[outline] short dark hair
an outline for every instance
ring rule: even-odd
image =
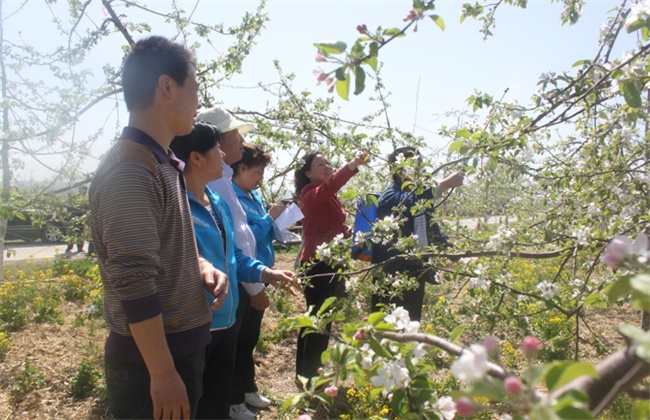
[[[257,166],[262,166],[266,167],[270,163],[271,159],[271,155],[253,144],[247,143],[242,144],[242,157],[239,161],[235,162],[230,165],[232,169],[234,174],[236,175],[240,166],[243,165],[249,168]]]
[[[297,170],[296,170],[294,175],[295,181],[295,199],[299,199],[302,189],[312,181],[306,176],[306,172],[311,169],[311,165],[315,157],[322,153],[319,151],[310,151],[303,156],[302,159],[303,165]]]
[[[137,108],[146,109],[152,105],[155,93],[155,87],[161,75],[165,74],[172,78],[178,85],[183,86],[188,76],[190,66],[196,68],[197,64],[195,53],[184,46],[161,36],[152,36],[138,41],[126,57],[122,71],[122,83],[125,102],[129,112]]]
[[[420,156],[419,150],[417,148],[410,146],[405,146],[395,149],[388,157],[388,161],[391,165],[395,164],[399,155],[402,154],[404,158],[412,158]],[[401,178],[399,174],[394,171],[391,166],[392,178],[394,182],[399,182]]]
[[[203,154],[215,147],[219,141],[222,134],[218,128],[209,124],[196,122],[191,133],[183,136],[176,136],[172,141],[169,147],[173,152],[177,158],[187,163],[190,153],[194,151]]]

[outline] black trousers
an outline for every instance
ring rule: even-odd
[[[114,417],[120,419],[153,419],[153,404],[150,392],[150,378],[149,373],[144,363],[131,363],[114,360],[105,356],[106,385],[108,393],[110,409]],[[191,418],[195,418],[198,401],[203,391],[203,373],[205,362],[205,352],[201,351],[189,356],[174,359],[175,367],[185,385],[191,409]]]
[[[197,419],[229,419],[229,412],[232,396],[232,385],[234,373],[234,364],[236,356],[237,329],[233,326],[222,330],[211,331],[212,340],[205,353],[205,369],[203,377],[203,395],[198,403]]]
[[[239,330],[237,340],[237,351],[235,365],[232,398],[232,404],[239,404],[244,402],[244,394],[258,391],[255,381],[255,361],[253,356],[254,350],[259,339],[264,311],[254,309],[250,304],[250,297],[247,292],[240,284],[239,287],[239,304],[236,315],[237,322],[239,325]]]
[[[345,279],[341,276],[336,274],[337,269],[328,265],[323,262],[319,262],[306,270],[305,275],[310,276],[321,274],[328,274],[326,275],[309,279],[309,284],[303,290],[307,307],[314,306],[309,315],[315,315],[318,311],[325,300],[331,297],[343,297],[346,295],[345,288]],[[323,335],[315,333],[311,333],[304,336],[305,328],[300,330],[297,342],[296,367],[296,374],[302,376],[309,378],[318,376],[317,369],[322,366],[321,359],[322,353],[327,349],[329,341],[329,335]],[[327,325],[327,332],[331,331],[331,325]]]

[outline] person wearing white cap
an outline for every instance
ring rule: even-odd
[[[219,144],[224,155],[222,168],[223,177],[215,181],[208,183],[208,187],[221,196],[227,203],[231,211],[234,223],[236,244],[248,257],[256,258],[257,253],[255,237],[248,224],[246,215],[237,197],[232,184],[233,170],[229,165],[242,159],[243,135],[253,130],[253,125],[235,118],[231,113],[219,106],[202,111],[197,115],[196,120],[216,126],[223,133]],[[246,403],[256,408],[267,408],[271,401],[259,394],[253,377],[252,383],[243,383],[242,378],[251,376],[237,373],[255,370],[252,351],[238,352],[235,367],[235,379],[233,385],[233,396],[230,411],[230,417],[236,419],[248,419],[255,418],[255,414],[247,408]],[[242,319],[246,319],[245,312],[251,308],[258,310],[264,310],[270,303],[265,291],[264,283],[240,284],[240,301],[236,316],[239,330],[238,343],[251,329],[241,323]]]

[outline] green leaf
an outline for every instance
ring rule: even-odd
[[[473,383],[468,389],[467,388],[464,392],[469,395],[475,397],[486,397],[495,402],[500,402],[502,399],[502,391],[500,387],[493,383],[485,381]]]
[[[348,101],[350,85],[350,81],[347,74],[346,74],[344,80],[337,80],[336,85],[336,90],[338,95],[344,100]]]
[[[556,420],[561,420],[555,412],[551,408],[537,404],[532,409],[529,414],[529,418],[533,419]]]
[[[454,343],[456,343],[465,330],[465,326],[461,325],[457,327],[451,332],[450,337],[450,341]]]
[[[587,59],[583,59],[575,62],[572,66],[572,67],[576,67],[581,66],[586,64],[588,65],[592,63],[594,61],[592,60]]]
[[[357,192],[353,189],[347,189],[340,197],[346,200],[353,199],[357,197]]]
[[[361,93],[365,88],[365,73],[364,69],[360,66],[357,66],[355,70],[355,86],[354,95],[357,95]]]
[[[630,280],[630,286],[634,289],[640,292],[645,294],[650,295],[650,275],[646,274],[635,274]]]
[[[643,19],[638,19],[630,24],[627,28],[627,32],[630,33],[634,32],[642,28],[646,25],[646,21]]]
[[[338,68],[335,70],[335,75],[337,80],[343,81],[346,79],[346,75],[345,72],[346,68],[347,67],[343,66]]]
[[[347,47],[346,43],[339,41],[324,41],[313,44],[320,52],[326,55],[334,55],[343,53]]]
[[[607,291],[607,295],[609,303],[613,303],[630,292],[631,287],[630,286],[630,276],[625,276],[615,282],[609,287]]]
[[[397,28],[390,28],[383,31],[383,35],[392,37],[398,34],[400,34],[399,37],[407,36],[405,34],[401,33],[401,29]]]
[[[635,108],[640,108],[642,104],[641,97],[641,92],[636,82],[632,80],[623,80],[621,83],[621,89],[626,102],[630,107]]]
[[[645,294],[640,292],[636,290],[633,290],[631,296],[631,303],[634,308],[645,311],[650,312],[650,295]]]
[[[368,317],[368,320],[369,324],[373,325],[373,326],[380,322],[384,319],[385,315],[383,312],[373,312],[375,313],[371,313]]]
[[[445,30],[445,23],[443,19],[438,15],[430,15],[429,17],[433,20],[436,25],[443,31]]]
[[[368,343],[371,348],[375,353],[377,355],[388,359],[392,359],[393,355],[389,352],[373,337],[369,337],[368,339]]]
[[[319,317],[335,302],[337,298],[335,297],[331,297],[327,299],[326,299],[319,309],[317,313],[318,318]]]
[[[561,409],[557,411],[557,415],[562,419],[573,420],[589,420],[594,418],[590,412],[581,409],[577,407],[572,406],[568,406]]]
[[[633,402],[630,418],[632,420],[648,420],[650,417],[650,401],[640,399]]]
[[[599,376],[594,366],[588,363],[577,362],[556,362],[546,375],[546,381],[549,391],[555,390],[568,383],[577,377],[587,375],[596,378]]]
[[[448,149],[448,152],[451,153],[460,151],[460,149],[464,146],[464,142],[460,141],[455,141],[451,143]]]
[[[644,344],[650,344],[650,332],[642,329],[633,325],[628,324],[624,324],[619,327],[619,332],[625,336],[631,339],[636,340]]]
[[[646,343],[638,346],[636,350],[636,355],[647,363],[650,363],[650,344]]]
[[[369,56],[365,61],[364,59],[363,64],[368,64],[375,72],[377,69],[377,64],[378,50],[379,48],[377,42],[372,42],[369,46]]]

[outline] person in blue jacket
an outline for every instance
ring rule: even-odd
[[[235,243],[232,217],[228,207],[219,196],[207,187],[207,183],[222,176],[222,153],[219,147],[220,132],[213,126],[197,122],[189,135],[177,137],[172,141],[170,147],[176,156],[185,163],[184,176],[198,250],[201,257],[226,274],[229,281],[229,290],[228,301],[218,310],[212,312],[211,334],[212,341],[206,352],[206,364],[204,372],[203,395],[199,401],[197,413],[197,418],[229,418],[234,367],[237,350],[237,342],[236,313],[239,301],[238,282],[290,283],[293,278],[293,273],[289,271],[270,269],[260,261],[244,255]]]
[[[399,234],[395,235],[394,242],[398,236],[405,237],[414,234],[418,235],[419,246],[423,251],[428,246],[437,245],[446,246],[447,241],[438,224],[431,221],[432,209],[415,213],[411,210],[422,202],[439,198],[444,191],[463,185],[464,175],[461,171],[441,180],[436,189],[429,188],[417,195],[411,184],[405,183],[410,177],[400,169],[393,169],[393,183],[378,197],[377,220],[393,215],[403,219]],[[410,320],[421,321],[426,283],[435,275],[430,268],[420,261],[411,260],[395,247],[395,242],[373,244],[372,263],[377,264],[385,263],[379,276],[384,279],[386,274],[393,275],[400,273],[416,278],[417,288],[402,290],[401,294],[395,295],[390,284],[372,294],[371,301],[371,312],[381,309],[387,310],[387,306],[403,307],[409,312]],[[394,166],[405,159],[421,159],[419,151],[414,146],[399,147],[388,156],[388,163]]]
[[[264,203],[256,190],[259,186],[264,177],[265,168],[271,162],[271,156],[253,144],[243,143],[242,148],[242,158],[230,165],[233,171],[232,183],[235,193],[246,215],[246,221],[255,237],[256,245],[256,253],[255,257],[269,267],[273,266],[275,262],[273,243],[275,238],[273,226],[275,220],[285,209],[284,204],[276,204],[271,207],[268,212]],[[267,398],[260,394],[255,381],[255,363],[253,355],[255,347],[259,339],[264,310],[256,309],[251,304],[243,305],[239,308],[237,315],[241,323],[238,339],[238,347],[234,386],[235,401],[243,399],[256,408],[267,408],[270,402]],[[246,301],[246,296],[242,292],[242,303]],[[262,290],[263,297],[267,299],[265,290]]]

